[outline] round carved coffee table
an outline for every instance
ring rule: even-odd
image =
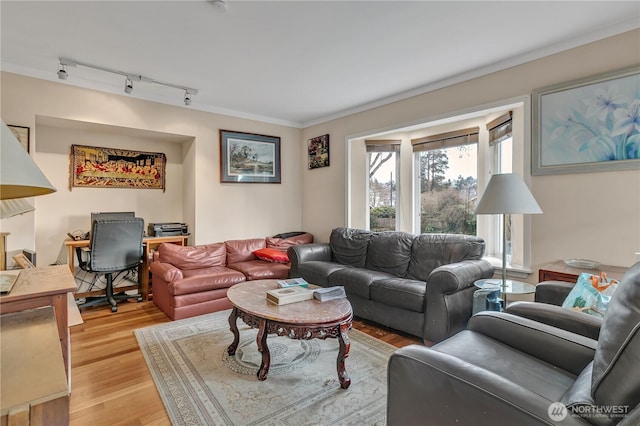
[[[234,356],[239,343],[239,331],[237,325],[237,318],[241,318],[250,328],[258,328],[257,346],[262,355],[262,362],[257,374],[259,380],[266,380],[270,364],[270,354],[267,342],[268,333],[300,340],[338,338],[339,350],[337,360],[337,372],[341,387],[346,390],[352,382],[345,370],[345,360],[349,354],[350,344],[347,333],[352,326],[353,311],[351,306],[346,298],[320,302],[314,299],[282,305],[274,304],[266,300],[266,291],[278,288],[276,280],[258,280],[240,283],[233,286],[228,290],[227,297],[234,307],[228,320],[234,339],[227,351],[229,355]],[[310,284],[309,289],[320,288]]]

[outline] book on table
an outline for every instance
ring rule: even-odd
[[[268,301],[278,305],[283,305],[313,299],[313,291],[300,286],[294,286],[292,287],[275,289],[266,291],[266,297]]]
[[[304,287],[308,287],[308,282],[302,278],[290,278],[292,279],[277,280],[278,287],[283,288],[295,287],[297,286]]]
[[[334,287],[321,288],[313,291],[313,297],[317,300],[322,302],[347,297],[343,286],[332,286]]]

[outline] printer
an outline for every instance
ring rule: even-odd
[[[188,230],[188,226],[184,223],[150,223],[148,226],[148,235],[155,237],[172,236],[189,235]]]

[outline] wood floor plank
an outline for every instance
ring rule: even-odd
[[[111,426],[115,425],[138,426],[164,426],[170,423],[159,394],[152,379],[133,333],[135,329],[161,324],[171,320],[151,302],[128,302],[119,305],[117,314],[111,312],[109,307],[101,307],[91,308],[81,312],[84,323],[71,328],[72,391],[70,401],[70,426]],[[423,344],[420,339],[378,326],[370,322],[355,319],[353,328],[398,347],[414,344]]]

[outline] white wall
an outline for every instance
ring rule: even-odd
[[[306,163],[300,160],[303,151],[299,129],[226,116],[139,100],[126,96],[114,95],[2,72],[1,113],[5,123],[31,127],[32,156],[59,191],[53,194],[32,199],[37,209],[33,213],[0,221],[2,232],[10,232],[7,243],[10,254],[25,248],[37,250],[39,265],[56,261],[66,232],[89,226],[85,219],[88,212],[103,210],[135,210],[146,222],[179,220],[188,223],[192,233],[191,244],[201,244],[238,238],[262,237],[282,232],[302,229],[301,208],[301,172]],[[157,190],[68,188],[69,150],[72,143],[165,152],[170,160],[165,194]],[[220,129],[277,136],[281,138],[281,184],[220,184]]]
[[[332,228],[346,225],[346,141],[352,138],[413,124],[434,121],[500,101],[530,96],[534,89],[629,67],[640,65],[640,29],[623,34],[475,79],[440,89],[405,100],[313,126],[303,130],[303,139],[327,133],[331,135],[331,168],[303,172],[303,227],[314,234],[318,240],[327,241]],[[588,258],[612,265],[629,266],[636,261],[635,252],[640,251],[640,170],[544,176],[532,176],[531,189],[545,214],[532,216],[532,264],[534,268],[550,261],[575,257]],[[611,209],[595,207],[600,204],[611,205]],[[525,128],[526,134],[530,138],[530,129]]]
[[[67,237],[66,233],[78,230],[88,231],[90,227],[90,213],[104,211],[134,211],[138,217],[144,218],[145,224],[157,222],[183,222],[183,180],[182,143],[189,144],[182,136],[174,141],[154,139],[152,133],[146,137],[139,135],[133,136],[126,132],[105,132],[104,125],[94,129],[89,128],[77,129],[67,120],[58,120],[59,128],[36,124],[38,138],[37,153],[38,163],[41,169],[58,191],[50,196],[38,198],[38,212],[42,211],[50,213],[44,217],[36,212],[36,248],[43,262],[52,263],[49,254],[56,253],[62,246],[62,241]],[[167,157],[165,191],[160,189],[150,190],[115,188],[96,188],[76,187],[69,190],[70,169],[69,171],[69,144],[129,149],[138,151],[163,152]],[[61,254],[66,255],[64,248]]]

